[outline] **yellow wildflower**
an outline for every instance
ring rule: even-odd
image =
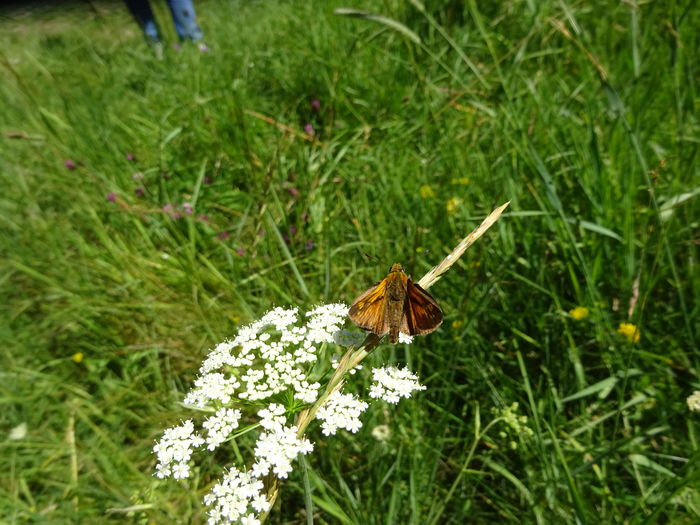
[[[463,177],[459,178],[455,178],[451,180],[451,183],[457,185],[468,185],[470,181],[471,180],[467,177]]]
[[[569,315],[575,320],[579,321],[585,318],[589,315],[589,308],[578,306],[573,309],[569,311]]]
[[[84,358],[84,354],[82,352],[78,352],[74,354],[73,353],[72,360],[76,363],[80,363],[82,362]]]
[[[452,328],[457,329],[461,328],[464,324],[464,321],[462,320],[456,320],[452,322]]]
[[[416,247],[416,253],[422,253],[426,250],[424,248],[419,246],[420,247]]]
[[[435,193],[431,186],[428,185],[424,185],[420,187],[420,193],[422,198],[424,199],[433,198],[435,197]]]
[[[462,205],[462,199],[455,197],[451,197],[446,203],[446,208],[448,213],[454,213],[458,207]]]
[[[620,323],[617,332],[627,338],[628,341],[633,342],[638,342],[640,338],[640,333],[638,329],[634,324],[630,323]]]

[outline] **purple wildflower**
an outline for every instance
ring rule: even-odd
[[[308,250],[312,250],[314,247],[314,242],[310,240],[305,243],[305,249]]]
[[[116,202],[117,198],[116,194],[113,192],[111,192],[107,194],[106,199],[111,202]]]
[[[298,189],[294,187],[291,187],[287,189],[287,191],[294,199],[299,198],[300,194],[299,190]]]
[[[291,235],[295,235],[297,233],[297,229],[295,225],[291,225],[289,228],[289,231]]]
[[[125,156],[126,159],[130,161],[134,161],[135,160],[135,156],[131,153],[126,153]]]
[[[225,231],[219,232],[216,236],[217,239],[222,240],[226,239],[229,237],[229,233]]]
[[[145,188],[141,186],[137,187],[136,187],[134,191],[136,196],[143,196],[145,193]]]
[[[182,206],[184,213],[188,215],[192,214],[194,210],[193,209],[191,205],[192,204],[185,202],[187,203],[183,203]]]
[[[199,214],[201,215],[198,215],[197,219],[203,222],[208,223],[208,216],[204,214]]]
[[[258,236],[261,237],[263,237],[265,235],[265,231],[262,229],[261,228],[258,232]]]
[[[74,161],[72,160],[65,160],[64,163],[64,165],[67,169],[72,170],[76,168],[76,165]]]
[[[309,135],[313,136],[315,135],[315,131],[311,123],[309,123],[304,126],[304,131]]]
[[[245,253],[245,250],[242,248],[237,248],[235,251],[237,255],[243,257]]]
[[[203,180],[204,184],[212,184],[213,180],[211,177],[205,176]]]
[[[316,99],[315,99],[311,101],[311,106],[313,110],[318,111],[320,110],[321,106],[320,101]]]
[[[173,49],[177,51],[179,51],[181,49],[181,45],[178,43],[173,43],[172,46]]]
[[[173,219],[177,219],[182,218],[180,214],[175,208],[172,204],[167,204],[161,209]]]

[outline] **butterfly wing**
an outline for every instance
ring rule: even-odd
[[[411,335],[430,333],[439,327],[443,320],[443,314],[441,309],[435,300],[430,294],[417,284],[408,279],[406,299],[404,303],[404,314],[401,326],[401,332]]]
[[[371,287],[356,298],[349,310],[348,317],[360,327],[373,333],[381,335],[389,331],[389,326],[388,319],[386,315],[385,300],[388,279],[384,279],[379,283]]]

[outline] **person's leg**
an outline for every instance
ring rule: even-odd
[[[158,30],[153,13],[148,0],[125,0],[126,5],[140,27],[149,41],[154,43],[160,41]]]
[[[180,39],[190,39],[194,41],[202,39],[203,34],[197,22],[192,0],[168,0],[168,4],[170,8],[176,31]]]

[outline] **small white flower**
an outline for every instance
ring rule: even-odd
[[[209,373],[198,378],[195,382],[195,388],[188,393],[184,400],[184,404],[193,406],[202,407],[206,406],[211,401],[218,401],[224,404],[229,402],[240,384],[234,377],[227,377],[221,373]]]
[[[261,522],[251,513],[251,514],[241,518],[240,521],[241,525],[260,525]]]
[[[687,398],[687,402],[688,406],[691,411],[700,411],[700,390],[696,390]]]
[[[285,409],[281,404],[270,404],[268,408],[261,409],[257,414],[261,419],[260,425],[267,430],[274,430],[282,428],[286,424]]]
[[[343,394],[337,391],[330,395],[327,401],[317,412],[316,417],[322,421],[322,431],[324,435],[332,435],[336,433],[338,428],[343,428],[351,432],[356,433],[362,425],[359,418],[362,412],[368,408],[368,404],[355,398],[352,394]]]
[[[399,332],[398,342],[400,343],[411,344],[413,341],[413,336],[411,336],[402,332]]]
[[[373,368],[373,379],[375,382],[371,387],[369,396],[373,398],[380,398],[390,403],[396,404],[403,397],[408,398],[414,390],[425,390],[426,387],[420,384],[416,375],[410,372],[407,368],[399,369],[395,367]]]
[[[213,450],[226,440],[233,430],[237,428],[241,415],[240,410],[235,410],[228,408],[221,408],[212,416],[206,419],[202,427],[208,431],[206,441],[208,450]]]
[[[371,434],[373,437],[379,441],[383,441],[387,440],[390,436],[391,432],[388,425],[378,425],[372,429]]]
[[[167,429],[164,433],[160,441],[153,447],[153,451],[156,455],[158,459],[158,464],[156,468],[156,477],[163,478],[171,476],[176,479],[183,479],[189,476],[189,469],[188,462],[194,449],[202,445],[204,441],[199,435],[194,432],[194,425],[190,419],[178,426]]]
[[[208,525],[227,524],[240,520],[241,523],[256,523],[254,515],[248,507],[264,498],[262,491],[264,487],[263,482],[254,477],[249,473],[244,473],[232,468],[224,477],[221,482],[214,486],[210,492],[204,496],[204,502],[209,508],[209,514]],[[269,502],[266,509],[264,505],[260,509],[269,510]]]
[[[285,478],[292,469],[291,462],[300,454],[307,454],[313,450],[313,445],[306,439],[298,439],[296,434],[298,429],[294,426],[288,427],[281,426],[260,434],[254,451],[256,462],[251,470],[254,476],[266,475],[271,471],[279,478]]]

